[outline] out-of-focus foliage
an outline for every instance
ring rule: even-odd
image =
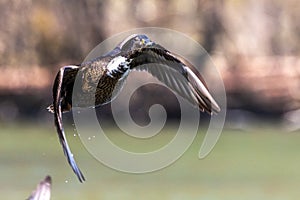
[[[114,34],[134,28],[149,26],[163,27],[177,30],[187,34],[204,46],[213,58],[222,75],[227,90],[229,108],[247,110],[256,113],[268,113],[277,116],[291,110],[298,109],[300,100],[300,63],[299,58],[300,44],[300,4],[298,0],[275,1],[269,0],[258,1],[250,0],[218,0],[214,1],[200,0],[128,0],[120,1],[108,0],[104,1],[96,0],[87,0],[70,1],[56,0],[48,1],[26,0],[22,1],[14,0],[1,0],[0,5],[0,68],[2,72],[0,76],[0,93],[9,99],[8,94],[32,94],[38,97],[51,101],[51,85],[57,70],[64,64],[77,64],[81,62],[89,51],[106,38]],[[33,68],[36,74],[32,77]]]
[[[28,67],[33,64],[37,64],[42,67],[49,66],[67,61],[80,62],[82,58],[82,52],[86,52],[90,50],[89,48],[103,40],[103,32],[102,21],[103,17],[101,1],[76,1],[72,2],[66,1],[32,1],[28,0],[22,1],[12,1],[2,0],[0,6],[1,15],[0,28],[0,34],[1,38],[0,43],[0,47],[1,65],[5,66],[10,65],[21,67]]]

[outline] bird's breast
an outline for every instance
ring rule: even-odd
[[[94,73],[91,73],[83,74],[81,80],[74,91],[73,96],[73,106],[78,107],[95,107],[108,103],[112,100],[118,95],[124,84],[125,80],[126,79],[119,79],[113,78],[108,75],[105,73],[99,75],[99,77],[95,76],[98,72]]]

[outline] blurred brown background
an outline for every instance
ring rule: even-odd
[[[250,122],[263,122],[267,120],[275,120],[290,130],[294,130],[300,127],[300,110],[300,61],[299,57],[300,51],[300,4],[298,0],[275,1],[267,0],[260,1],[248,0],[217,0],[213,1],[199,0],[129,0],[121,1],[107,0],[69,1],[57,0],[47,1],[25,0],[0,0],[0,122],[5,123],[18,121],[43,122],[51,117],[45,109],[51,101],[52,83],[58,69],[63,65],[80,63],[93,48],[105,39],[117,33],[139,27],[155,26],[173,29],[185,33],[203,45],[209,53],[222,75],[227,93],[228,107],[228,125],[234,128],[245,127]]]

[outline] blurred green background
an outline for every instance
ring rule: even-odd
[[[135,0],[113,1],[88,0],[88,1],[1,0],[0,5],[0,137],[0,189],[1,199],[25,199],[47,173],[53,177],[52,199],[221,199],[298,199],[300,182],[300,162],[298,154],[300,147],[299,135],[300,121],[300,20],[300,4],[298,0],[275,1],[267,0],[260,1],[248,0],[217,0],[213,1],[201,0]],[[60,66],[80,63],[93,48],[105,39],[115,34],[134,28],[151,26],[162,27],[182,32],[199,42],[208,52],[223,78],[227,96],[228,109],[224,132],[216,146],[207,158],[199,160],[197,156],[205,131],[200,130],[196,139],[185,155],[171,166],[157,172],[140,175],[127,174],[115,171],[100,164],[85,150],[78,137],[73,136],[72,116],[68,113],[65,118],[68,129],[70,143],[79,164],[87,179],[86,184],[80,184],[67,164],[56,135],[52,116],[45,109],[51,102],[52,82]],[[101,110],[110,131],[110,136],[120,143],[124,142],[113,125],[110,110],[106,107]],[[176,120],[180,111],[171,105],[170,118]],[[133,106],[132,115],[141,114]],[[171,127],[163,137],[170,138]]]
[[[116,171],[102,165],[85,150],[77,137],[69,137],[69,142],[80,166],[87,179],[85,183],[81,184],[68,166],[53,130],[48,127],[24,125],[20,127],[11,126],[3,128],[1,132],[0,148],[1,152],[0,181],[1,199],[25,199],[40,180],[47,174],[51,175],[53,180],[52,193],[52,199],[101,199],[105,200],[118,199],[143,199],[147,200],[162,199],[219,199],[250,199],[298,199],[300,194],[299,188],[300,184],[300,172],[299,145],[300,135],[295,133],[284,134],[278,129],[263,128],[248,132],[225,130],[217,144],[209,156],[202,160],[198,159],[199,148],[203,139],[203,132],[200,131],[196,139],[191,146],[180,159],[170,166],[156,172],[143,174],[128,174]],[[112,138],[120,144],[127,145],[118,137],[114,138],[114,132],[110,131]],[[72,128],[66,131],[71,132]]]

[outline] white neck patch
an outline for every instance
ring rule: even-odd
[[[124,73],[126,75],[128,74],[128,70],[127,71],[123,69],[122,71],[122,68],[128,69],[129,68],[127,61],[126,63],[126,58],[122,56],[119,56],[114,58],[108,63],[107,67],[107,71],[108,69],[107,75],[113,78],[114,78],[113,74],[118,73]],[[126,71],[125,73],[123,72]]]

